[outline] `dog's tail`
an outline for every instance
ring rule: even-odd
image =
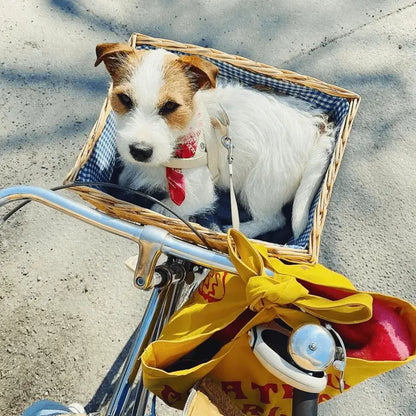
[[[327,167],[328,163],[333,147],[335,135],[335,129],[332,123],[325,123],[324,130],[313,149],[302,176],[300,184],[296,192],[293,204],[292,215],[292,228],[295,240],[299,237],[306,228],[311,204],[315,196]]]

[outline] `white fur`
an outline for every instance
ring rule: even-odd
[[[250,212],[253,219],[241,225],[241,229],[249,238],[270,230],[280,228],[286,223],[281,207],[294,199],[292,226],[295,237],[299,236],[306,226],[310,205],[325,171],[334,139],[330,127],[321,134],[325,121],[318,110],[311,110],[309,105],[300,100],[263,93],[237,85],[226,85],[197,92],[194,97],[195,115],[198,111],[203,120],[203,133],[206,141],[214,141],[218,152],[220,176],[216,185],[225,188],[229,186],[227,155],[210,123],[210,118],[219,113],[221,104],[230,119],[230,133],[234,146],[233,176],[234,186],[240,200]],[[187,132],[172,132],[156,110],[158,91],[164,83],[162,73],[164,51],[158,50],[147,55],[138,71],[133,77],[132,88],[137,106],[126,115],[117,117],[119,129],[117,144],[121,157],[126,161],[126,167],[120,178],[120,183],[136,188],[159,189],[167,190],[165,167],[159,166],[173,155],[176,139]],[[183,169],[187,196],[179,208],[169,199],[164,202],[181,215],[187,216],[212,209],[215,200],[214,185],[207,167],[189,169]],[[151,161],[144,163],[135,162],[129,154],[128,147],[132,142],[151,146],[154,151]],[[166,213],[155,207],[160,212]]]
[[[130,154],[129,145],[136,143],[144,147],[153,147],[153,154],[151,160],[147,164],[153,166],[158,166],[172,156],[176,143],[176,138],[163,119],[158,115],[157,106],[159,98],[159,90],[164,86],[163,68],[166,51],[160,49],[147,54],[142,63],[134,73],[131,78],[131,87],[132,96],[130,97],[136,104],[134,109],[126,114],[118,117],[117,123],[118,125],[117,148],[122,158],[128,162],[137,164]]]

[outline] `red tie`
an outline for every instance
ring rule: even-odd
[[[171,199],[176,205],[180,206],[183,202],[186,195],[185,190],[185,186],[184,177],[182,173],[182,169],[171,168],[167,167],[166,170],[166,175],[168,182],[169,193]],[[176,158],[190,158],[194,156],[196,152],[198,139],[201,133],[200,129],[192,132],[183,138],[176,151]]]

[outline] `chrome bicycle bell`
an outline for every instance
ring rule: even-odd
[[[323,371],[327,368],[334,362],[336,350],[336,346],[335,341],[329,330],[322,326],[314,324],[306,324],[293,331],[289,339],[288,348],[290,354],[295,363],[302,368],[314,372],[318,372]]]

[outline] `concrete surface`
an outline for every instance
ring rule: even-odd
[[[108,83],[104,68],[93,69],[95,44],[105,41],[124,41],[134,31],[215,48],[315,77],[360,93],[362,104],[353,128],[332,198],[322,240],[321,262],[333,269],[346,275],[361,289],[391,294],[416,303],[415,283],[416,255],[414,231],[416,227],[415,213],[416,189],[414,176],[415,144],[416,3],[409,0],[290,2],[277,0],[239,1],[187,1],[117,2],[106,0],[19,0],[0,0],[0,73],[0,186],[31,184],[48,187],[60,184],[71,167],[99,112]],[[136,247],[32,203],[15,216],[0,231],[0,415],[15,415],[34,400],[47,397],[64,402],[76,401],[87,403],[100,386],[100,382],[122,351],[145,304],[146,295],[134,291],[129,273],[122,264],[126,256],[135,253]],[[363,383],[341,397],[321,406],[321,415],[416,415],[415,368],[414,363]]]

